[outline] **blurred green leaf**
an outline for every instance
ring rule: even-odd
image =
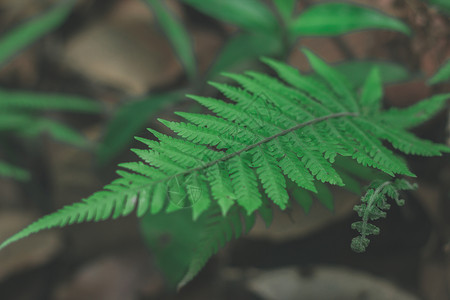
[[[376,10],[348,3],[339,3],[331,2],[327,3],[314,5],[301,14],[291,25],[290,29],[290,33],[296,36],[300,35],[319,36],[337,35],[347,33],[351,31],[367,29],[387,29],[402,32],[410,36],[411,32],[407,25],[397,19],[382,13]]]
[[[270,32],[274,32],[277,27],[277,23],[276,19],[270,10],[264,4],[257,0],[207,0],[209,1],[201,0],[184,0],[182,1],[192,6],[198,10],[210,16],[235,25],[242,29],[245,29],[251,31]]]
[[[85,147],[90,143],[80,134],[74,130],[63,124],[46,118],[36,116],[38,112],[51,110],[60,111],[90,113],[97,113],[101,111],[101,105],[95,101],[76,96],[39,93],[19,91],[13,91],[0,89],[0,131],[12,131],[26,137],[35,137],[43,133],[48,133],[53,139],[76,146]]]
[[[437,6],[440,10],[448,14],[450,13],[450,1],[448,0],[429,0],[430,4]]]
[[[212,66],[208,73],[208,77],[211,77],[225,70],[229,70],[234,66],[239,63],[259,58],[259,56],[265,55],[269,56],[281,52],[281,45],[279,39],[272,35],[253,33],[242,33],[234,36],[227,42]]]
[[[381,105],[383,96],[383,87],[380,73],[378,68],[372,69],[363,86],[361,91],[360,100],[361,105],[363,110],[370,111],[371,113],[375,113],[381,109]]]
[[[30,176],[29,172],[23,169],[4,162],[0,161],[0,177],[12,178],[13,179],[21,181],[25,181],[29,180]]]
[[[106,127],[104,136],[97,152],[97,156],[99,164],[104,164],[110,160],[122,150],[126,148],[132,141],[134,135],[138,133],[159,109],[163,106],[183,98],[183,93],[179,91],[171,93],[147,96],[143,99],[128,102],[118,109],[116,113]]]
[[[162,29],[166,34],[185,69],[189,77],[194,77],[196,73],[196,63],[192,44],[189,35],[183,26],[164,4],[164,1],[158,0],[145,0],[153,10],[160,24]]]
[[[197,221],[192,220],[192,211],[185,209],[167,214],[161,213],[153,215],[149,214],[144,215],[141,219],[141,230],[144,240],[150,249],[155,258],[155,261],[163,273],[168,283],[171,287],[175,287],[183,278],[194,256],[195,248],[200,241],[204,230],[207,225],[203,216]]]
[[[30,120],[29,125],[25,127],[20,129],[19,134],[20,134],[26,137],[34,137],[38,136],[42,134],[48,134],[52,138],[57,141],[80,147],[87,147],[89,144],[88,140],[82,135],[76,131],[65,125],[59,122],[55,121],[45,118],[35,118]]]
[[[340,176],[344,172],[351,176],[363,179],[363,180],[372,181],[376,179],[387,179],[392,178],[387,175],[375,169],[365,167],[361,165],[354,160],[348,157],[338,156],[337,155],[335,163],[336,167],[338,167]]]
[[[15,55],[21,50],[52,30],[57,27],[66,19],[76,1],[71,0],[63,0],[41,15],[34,18],[15,28],[0,38],[0,66],[6,63],[11,57]]]
[[[28,114],[21,112],[13,112],[9,111],[1,110],[0,115],[0,132],[3,131],[19,130],[28,126],[30,126],[30,121],[33,117],[29,114]]]
[[[315,195],[321,204],[322,204],[328,209],[331,211],[334,211],[334,205],[333,196],[329,188],[324,184],[318,181],[314,183],[317,189],[318,193]]]
[[[356,195],[361,195],[362,191],[362,188],[360,182],[351,176],[347,173],[341,170],[338,170],[338,173],[341,178],[342,178],[344,185],[342,188],[351,192],[355,194]]]
[[[435,75],[434,75],[428,80],[428,84],[432,85],[440,83],[446,81],[450,80],[450,59],[446,61],[443,66],[442,65],[438,71],[437,71]]]
[[[0,114],[0,132],[5,131],[14,133],[27,138],[33,138],[46,133],[52,138],[58,141],[81,147],[85,147],[89,145],[89,143],[84,136],[67,126],[59,122],[47,118],[37,117],[32,114],[21,112],[2,111]]]
[[[7,109],[12,110],[10,109],[18,110],[16,109],[27,110],[53,110],[74,112],[93,113],[97,113],[101,111],[101,105],[95,101],[77,96],[57,94],[38,93],[34,92],[17,91],[13,91],[0,89],[0,109],[4,110]]]
[[[288,23],[289,25],[297,0],[273,0],[281,16],[287,25]]]
[[[369,76],[370,72],[373,68],[377,68],[380,72],[381,80],[384,84],[398,82],[406,80],[412,76],[409,71],[401,65],[389,62],[379,61],[352,61],[350,62],[346,62],[333,66],[337,71],[344,74],[351,84],[353,88],[359,88],[364,84],[364,80]]]
[[[301,189],[295,186],[292,190],[291,192],[294,199],[298,204],[302,207],[306,214],[308,214],[311,208],[313,203],[313,199],[308,191],[304,189]]]

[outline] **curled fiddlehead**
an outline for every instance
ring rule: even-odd
[[[354,209],[363,220],[352,223],[351,227],[359,232],[360,235],[352,239],[351,248],[356,252],[360,253],[365,252],[370,242],[370,241],[367,237],[370,235],[378,235],[380,232],[380,228],[368,222],[387,217],[386,216],[386,211],[390,209],[390,204],[387,203],[387,198],[393,199],[398,206],[403,206],[405,202],[403,199],[400,199],[400,191],[405,190],[412,190],[417,188],[417,184],[413,184],[404,179],[397,179],[393,181],[386,181],[376,180],[371,183],[365,195],[361,199],[362,204],[354,206]]]

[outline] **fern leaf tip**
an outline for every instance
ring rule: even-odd
[[[364,253],[370,242],[370,240],[361,236],[360,236],[353,238],[351,242],[351,249],[356,252],[359,253]]]

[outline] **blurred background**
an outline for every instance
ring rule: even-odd
[[[82,0],[74,1],[40,0],[0,0],[0,170],[0,236],[2,240],[44,215],[88,196],[114,179],[117,163],[137,160],[129,149],[141,147],[132,136],[150,137],[146,127],[165,132],[157,118],[174,119],[173,111],[201,111],[197,105],[183,96],[187,93],[214,95],[206,80],[221,81],[221,71],[265,70],[257,60],[262,54],[283,60],[305,72],[310,72],[308,61],[298,48],[306,47],[349,76],[355,87],[360,86],[373,64],[380,66],[385,84],[385,106],[405,107],[437,93],[450,92],[448,81],[434,83],[429,80],[450,57],[450,7],[446,0],[430,2],[418,0],[360,0],[351,2],[400,20],[410,28],[412,34],[386,28],[361,28],[347,32],[328,34],[298,32],[294,39],[259,29],[265,10],[253,4],[257,2],[273,13],[277,8],[272,1],[243,1],[242,19],[225,18],[199,1]],[[341,190],[335,190],[335,206],[332,212],[315,201],[307,215],[297,204],[286,213],[277,212],[270,230],[258,221],[251,233],[221,250],[192,282],[177,293],[167,282],[152,251],[147,248],[141,225],[135,216],[106,222],[82,224],[40,233],[10,246],[0,252],[0,300],[46,300],[223,299],[450,299],[450,166],[448,156],[434,158],[406,157],[421,188],[406,195],[407,206],[391,208],[387,219],[380,223],[381,235],[373,239],[366,254],[353,253],[349,246],[354,233],[349,226],[356,219],[352,209],[360,197]],[[413,132],[421,137],[449,144],[449,108]],[[291,14],[297,16],[320,1],[302,1],[293,2]],[[162,252],[172,241],[170,235],[162,229],[154,234]],[[287,23],[281,10],[276,14],[278,21]],[[255,23],[248,23],[250,12],[254,12]],[[18,107],[13,109],[7,101],[14,101]]]

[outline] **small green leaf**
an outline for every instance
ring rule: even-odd
[[[368,111],[373,112],[378,112],[381,106],[381,102],[383,95],[383,90],[380,73],[378,69],[374,68],[369,75],[366,80],[362,89],[360,99],[361,106]]]
[[[345,172],[341,170],[338,171],[338,172],[344,183],[343,189],[345,189],[357,195],[360,195],[361,193],[361,186],[360,182]]]
[[[390,83],[403,81],[411,77],[410,72],[404,67],[398,64],[389,62],[381,61],[353,61],[341,63],[333,67],[334,69],[343,74],[348,78],[351,85],[355,88],[361,87],[373,68],[379,69],[381,79],[382,83]]]
[[[356,177],[369,181],[382,178],[387,180],[391,178],[375,169],[365,167],[357,163],[354,159],[347,157],[338,156],[336,160],[335,164],[338,168],[340,175],[347,173]],[[341,172],[342,169],[345,172]]]
[[[358,232],[363,233],[364,231],[364,235],[377,235],[380,233],[380,229],[376,226],[372,224],[368,223],[364,223],[363,221],[359,221],[352,223],[351,228],[358,231]]]
[[[429,0],[429,2],[433,5],[437,6],[439,9],[448,14],[450,14],[450,2],[447,0]]]
[[[101,110],[101,105],[96,101],[78,96],[70,95],[54,94],[42,93],[19,91],[15,91],[0,89],[0,110],[10,109],[17,110],[17,109],[26,110],[53,110],[73,112],[94,113],[99,113]]]
[[[245,159],[239,156],[238,156],[230,160],[230,167],[229,171],[234,191],[237,197],[237,203],[243,207],[246,211],[249,216],[262,205],[261,195],[258,190],[258,184],[255,172],[250,166],[250,163]]]
[[[212,77],[221,72],[229,70],[239,64],[240,65],[244,62],[256,59],[260,56],[265,55],[270,56],[280,52],[281,48],[280,40],[276,36],[263,33],[241,33],[232,37],[225,45],[208,73],[208,77]]]
[[[189,200],[189,204],[193,204],[192,205],[193,220],[197,220],[201,214],[207,210],[211,205],[211,200],[210,195],[208,192],[208,187],[205,181],[198,176],[192,176],[192,182],[186,187],[187,189]]]
[[[63,0],[41,15],[34,18],[15,28],[3,36],[0,40],[0,66],[5,64],[9,59],[15,55],[21,50],[52,30],[57,27],[66,19],[76,1],[70,0]]]
[[[211,193],[214,198],[217,202],[221,209],[222,214],[225,216],[236,200],[236,196],[233,191],[232,185],[228,175],[219,165],[214,165],[209,169],[207,174],[210,179]]]
[[[410,35],[411,32],[407,25],[397,19],[382,13],[376,10],[348,3],[339,3],[331,2],[322,4],[315,5],[308,9],[300,15],[298,19],[293,22],[290,30],[291,34],[296,36],[301,35],[318,36],[337,35],[347,33],[351,31],[369,29],[385,29],[397,31]]]
[[[317,199],[328,209],[331,211],[334,211],[334,202],[332,193],[326,185],[320,182],[316,182],[315,184],[318,192],[316,195]]]
[[[25,181],[29,180],[30,176],[29,172],[28,171],[13,165],[0,161],[0,177],[12,178],[13,179],[21,181]]]
[[[312,198],[310,193],[304,189],[296,188],[295,187],[292,191],[292,195],[293,195],[295,201],[302,207],[306,214],[308,214],[313,204],[313,198]]]
[[[432,85],[440,83],[445,81],[449,81],[450,79],[450,59],[446,61],[446,63],[442,66],[441,66],[437,73],[432,76],[428,81],[428,84]]]
[[[269,228],[272,223],[273,219],[273,213],[269,200],[265,197],[263,195],[263,204],[258,210],[259,215],[260,215],[264,222],[266,226],[266,228]]]
[[[58,141],[80,147],[87,147],[89,143],[84,136],[67,126],[63,124],[49,119],[43,118],[36,118],[34,119],[30,119],[30,126],[21,129],[20,133],[25,136],[34,137],[44,133],[48,133],[52,138]]]
[[[162,29],[165,33],[172,44],[189,77],[194,77],[196,73],[196,63],[192,43],[188,33],[183,26],[164,4],[164,1],[156,0],[145,0],[152,8],[160,24]]]
[[[150,198],[152,194],[153,190],[152,192],[151,187],[150,187],[146,189],[143,189],[140,193],[138,201],[138,205],[136,211],[136,216],[139,218],[145,215],[147,212],[149,208],[151,199]]]
[[[19,131],[24,128],[31,125],[32,124],[30,124],[33,119],[31,115],[22,112],[16,113],[17,112],[4,111],[0,111],[0,132],[3,131]]]
[[[361,236],[356,236],[358,237],[353,238],[351,244],[351,246],[352,250],[358,253],[362,253],[365,252],[370,242],[370,240],[366,238]]]
[[[184,0],[182,1],[192,6],[198,10],[212,17],[219,19],[219,20],[233,24],[243,29],[251,31],[258,31],[263,32],[270,31],[274,31],[277,25],[276,19],[268,8],[264,4],[257,0],[211,0],[207,1],[201,0]]]

